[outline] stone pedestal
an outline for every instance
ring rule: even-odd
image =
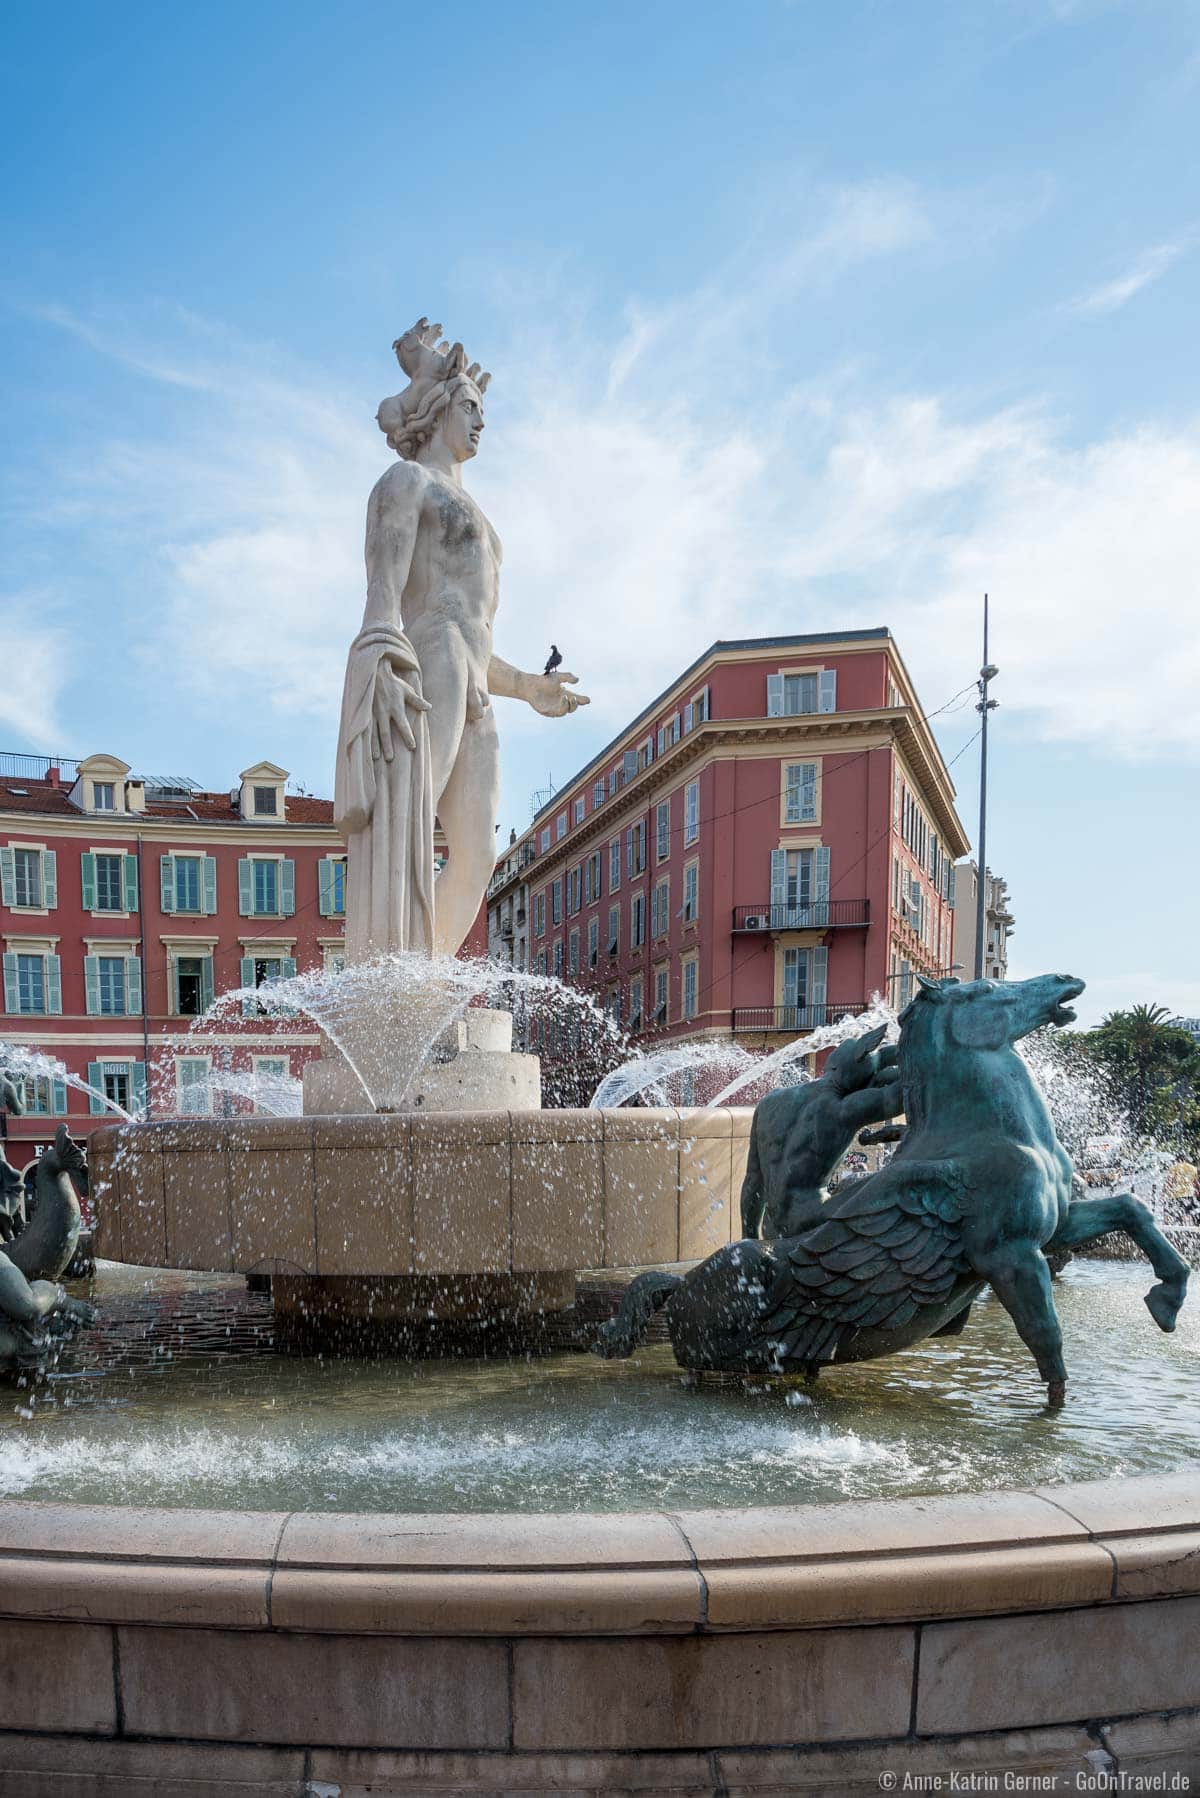
[[[436,1046],[429,1064],[418,1072],[406,1095],[389,1105],[384,1094],[375,1109],[380,1111],[431,1112],[522,1111],[541,1108],[540,1059],[536,1056],[512,1051],[512,1017],[510,1012],[471,1007]],[[362,1115],[373,1110],[362,1085],[341,1055],[329,1046],[318,1060],[307,1065],[303,1077],[303,1107],[305,1115]]]

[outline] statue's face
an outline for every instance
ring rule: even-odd
[[[481,395],[472,382],[464,381],[457,386],[439,423],[439,427],[444,443],[455,461],[461,462],[472,458],[477,452],[484,423]]]

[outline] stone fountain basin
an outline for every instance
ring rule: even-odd
[[[27,1794],[373,1793],[878,1791],[879,1775],[998,1771],[1094,1773],[1109,1752],[1125,1773],[1200,1769],[1200,1485],[1192,1472],[1023,1491],[816,1507],[612,1515],[369,1515],[143,1510],[13,1502],[0,1505],[0,1609],[5,1613],[5,1700],[0,1728],[0,1791]]]

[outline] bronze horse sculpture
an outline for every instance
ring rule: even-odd
[[[676,1360],[687,1369],[745,1372],[814,1372],[823,1365],[876,1358],[962,1327],[971,1304],[988,1284],[1009,1313],[1056,1406],[1065,1400],[1066,1369],[1046,1256],[1125,1230],[1147,1257],[1158,1279],[1145,1301],[1160,1329],[1173,1330],[1190,1272],[1140,1201],[1128,1194],[1093,1200],[1072,1199],[1073,1171],[1040,1090],[1014,1044],[1037,1028],[1074,1021],[1070,1003],[1085,983],[1059,974],[1018,982],[919,980],[917,995],[901,1016],[899,1065],[908,1129],[887,1166],[828,1201],[817,1224],[781,1241],[730,1243],[682,1278],[652,1271],[633,1281],[618,1313],[593,1347],[603,1357],[631,1354],[654,1311],[663,1308]]]
[[[87,1164],[83,1148],[70,1137],[65,1125],[59,1124],[53,1144],[42,1153],[37,1165],[37,1206],[32,1219],[0,1245],[0,1372],[39,1366],[58,1339],[95,1320],[96,1312],[89,1303],[70,1297],[58,1282],[78,1247],[81,1224],[80,1207],[74,1181],[86,1192]],[[0,1185],[21,1184],[16,1171],[0,1158]]]

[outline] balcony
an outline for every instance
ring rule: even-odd
[[[735,1009],[732,1014],[732,1030],[734,1034],[759,1033],[777,1033],[796,1034],[838,1023],[847,1018],[864,1014],[869,1008],[864,1002]]]
[[[734,934],[766,933],[810,929],[866,928],[869,924],[869,899],[819,900],[806,905],[772,904],[741,906],[734,908],[732,929]]]

